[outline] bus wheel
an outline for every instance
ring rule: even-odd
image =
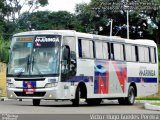
[[[135,90],[133,86],[130,86],[129,89],[128,93],[128,97],[126,98],[125,99],[127,105],[133,105],[135,101]]]
[[[33,99],[33,105],[35,106],[39,106],[40,104],[40,99]]]
[[[81,87],[77,87],[77,89],[75,95],[75,99],[72,100],[72,105],[76,107],[77,106],[78,108],[79,105],[81,93],[80,88]]]
[[[118,101],[120,105],[125,105],[126,103],[125,98],[119,98]]]
[[[88,105],[99,105],[102,101],[102,99],[87,99],[86,101]]]
[[[119,104],[124,105],[133,105],[135,101],[135,90],[133,86],[130,86],[128,92],[128,97],[124,98],[119,98],[118,100]]]

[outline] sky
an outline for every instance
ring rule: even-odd
[[[88,3],[92,0],[47,0],[49,1],[49,5],[48,5],[44,7],[39,8],[38,10],[42,10],[57,11],[62,10],[67,11],[73,13],[75,12],[75,5],[81,3]]]

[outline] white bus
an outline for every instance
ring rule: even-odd
[[[48,30],[46,31],[32,31],[15,34],[12,39],[10,50],[10,54],[7,73],[7,84],[8,98],[13,99],[32,99],[34,107],[40,105],[40,100],[71,100],[74,106],[78,106],[80,103],[80,99],[85,99],[89,105],[100,104],[103,99],[118,99],[119,104],[124,104],[133,105],[136,96],[147,96],[158,92],[158,62],[157,47],[155,42],[150,40],[129,40],[118,37],[110,37],[90,34],[67,30]]]

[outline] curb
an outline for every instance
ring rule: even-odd
[[[136,100],[136,103],[143,103],[144,104],[144,108],[148,110],[160,111],[160,106],[154,105],[151,104],[153,103],[160,103],[160,101],[158,100],[153,101],[155,100],[150,101],[152,100]]]
[[[160,111],[160,106],[153,105],[149,103],[144,103],[144,108],[148,110]]]
[[[134,102],[139,103],[160,103],[160,101],[158,100],[137,100]]]
[[[5,101],[9,99],[6,97],[0,97],[0,101]]]

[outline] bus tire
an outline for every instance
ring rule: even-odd
[[[125,103],[128,105],[133,105],[135,101],[135,90],[133,86],[130,86],[128,92],[128,97],[125,98]]]
[[[102,99],[87,99],[86,101],[88,105],[100,105],[100,104],[102,101]]]
[[[72,100],[72,105],[76,107],[80,106],[79,105],[81,92],[80,89],[80,87],[77,87],[75,95],[75,99]]]
[[[120,105],[125,105],[126,103],[125,98],[119,98],[118,101]]]
[[[118,101],[120,105],[133,105],[135,101],[135,90],[133,86],[130,86],[128,92],[128,96],[125,98],[119,98]]]
[[[39,106],[40,104],[40,99],[33,99],[33,106]]]

